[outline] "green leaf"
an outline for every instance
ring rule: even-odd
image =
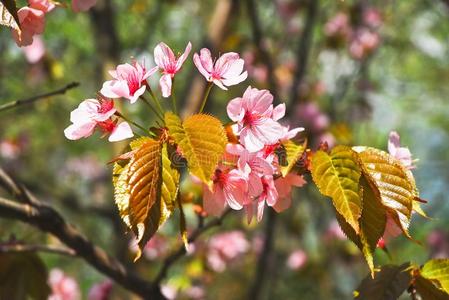
[[[446,293],[440,289],[431,281],[421,276],[416,276],[414,286],[418,294],[421,296],[422,300],[449,300],[449,294]]]
[[[361,200],[359,194],[359,180],[361,173],[358,163],[356,153],[346,146],[336,146],[329,155],[325,152],[320,150],[315,153],[312,158],[312,176],[314,181],[323,195],[331,197],[334,205],[339,214],[343,216],[358,235],[360,230],[358,220],[361,216],[362,206]]]
[[[398,160],[387,153],[377,149],[366,147],[354,147],[353,149],[358,152],[360,158],[363,172],[366,176],[371,186],[378,196],[383,204],[391,213],[393,218],[397,224],[402,230],[406,236],[410,238],[408,231],[414,199],[418,196],[418,192],[414,183],[413,176],[403,166]]]
[[[449,259],[433,259],[425,263],[420,272],[421,276],[427,279],[437,282],[446,293],[449,293]]]
[[[10,27],[16,30],[20,31],[20,22],[18,17],[17,12],[16,2],[13,0],[0,0],[0,24],[6,26]]]
[[[286,161],[281,167],[281,172],[283,177],[285,177],[293,168],[299,159],[300,159],[304,152],[306,148],[306,143],[302,144],[297,144],[294,142],[290,140],[287,141],[282,143],[282,145],[285,151],[286,152],[281,154],[283,154]]]
[[[47,270],[45,265],[36,253],[30,252],[26,252],[22,253],[0,253],[0,299],[27,299],[46,300],[50,294],[51,290],[47,283]]]
[[[386,210],[377,198],[366,180],[363,176],[360,179],[360,191],[362,202],[362,214],[359,220],[360,226],[360,231],[359,236],[354,230],[345,220],[340,214],[336,214],[338,222],[342,230],[349,239],[357,245],[357,246],[362,252],[368,264],[372,276],[374,276],[374,268],[373,253],[376,249],[377,243],[382,236],[385,230],[386,220]]]
[[[183,155],[187,160],[190,173],[196,176],[202,181],[208,185],[212,184],[211,177],[215,170],[219,161],[223,156],[227,142],[227,137],[223,126],[219,120],[215,117],[203,114],[199,114],[188,117],[183,123],[178,116],[168,111],[165,115],[165,122],[170,135],[178,145],[181,150]]]
[[[354,293],[355,297],[354,298],[358,300],[393,300],[398,299],[401,294],[409,287],[411,280],[411,273],[406,269],[410,266],[408,262],[400,266],[389,265],[383,266],[379,272],[375,274],[374,279],[370,276],[365,277],[357,289]]]

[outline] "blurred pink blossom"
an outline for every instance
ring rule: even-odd
[[[91,8],[96,5],[97,0],[72,0],[72,10],[77,13],[87,11]]]
[[[286,262],[287,267],[292,270],[298,270],[300,269],[306,264],[307,260],[307,255],[303,250],[299,249],[294,251],[293,251],[289,256]]]
[[[55,3],[51,0],[28,0],[29,6],[32,8],[40,10],[44,12],[45,13],[47,13],[54,9],[56,7]]]
[[[210,82],[212,82],[224,90],[228,90],[226,86],[230,86],[238,84],[247,78],[247,71],[243,72],[244,60],[240,58],[239,54],[232,52],[222,54],[214,64],[210,50],[206,48],[200,49],[200,56],[196,53],[194,54],[193,59],[194,63],[202,75]]]
[[[33,38],[33,41],[31,45],[22,47],[22,49],[24,53],[27,60],[30,64],[34,64],[38,62],[44,57],[45,53],[45,46],[42,38],[39,34]]]
[[[111,297],[110,296],[113,286],[113,282],[110,280],[105,280],[105,281],[98,283],[94,284],[90,289],[88,293],[88,300],[107,300]]]
[[[349,22],[349,18],[347,14],[341,12],[337,14],[326,23],[324,29],[325,34],[330,37],[341,38],[345,39],[349,37],[351,33],[351,28]]]
[[[163,74],[159,82],[163,97],[169,97],[171,94],[172,84],[172,80],[177,72],[180,70],[183,64],[187,58],[191,50],[191,43],[189,42],[186,47],[184,53],[177,58],[170,47],[165,44],[166,43],[161,42],[155,47],[154,52],[154,56],[155,62],[160,69],[161,69]]]
[[[208,245],[208,251],[207,260],[209,265],[213,270],[217,272],[221,272],[225,270],[228,263],[242,254],[248,251],[250,246],[244,235],[241,231],[232,231],[228,232],[222,233],[217,234],[210,238]]]
[[[380,42],[380,38],[378,33],[365,29],[359,29],[355,34],[350,44],[349,49],[350,55],[354,58],[360,60],[367,57],[370,54],[377,48]]]
[[[100,93],[109,98],[118,98],[123,97],[129,100],[131,104],[136,102],[142,94],[143,95],[146,89],[146,79],[157,71],[157,66],[147,71],[145,67],[136,61],[131,64],[122,64],[117,66],[116,70],[109,71],[109,73],[113,78],[113,80],[104,82],[103,86]]]
[[[52,269],[49,274],[48,282],[53,293],[49,296],[48,300],[77,300],[81,299],[79,287],[76,281],[72,277],[66,276],[62,270],[58,269]]]
[[[363,13],[363,22],[368,26],[372,28],[377,28],[382,25],[383,21],[382,22],[382,17],[380,13],[377,9],[370,7],[366,9],[365,9]]]
[[[393,131],[389,133],[388,148],[389,153],[397,159],[401,161],[404,166],[409,169],[414,169],[415,167],[413,164],[412,155],[410,151],[407,147],[401,147],[400,142],[400,137],[398,133],[394,131]]]
[[[325,238],[330,240],[331,239],[344,240],[347,238],[346,237],[338,223],[338,221],[334,219],[329,225],[325,233]]]
[[[16,159],[20,155],[21,151],[20,145],[13,140],[6,139],[0,141],[0,157],[11,160]]]
[[[143,250],[143,254],[146,258],[150,260],[154,260],[161,257],[165,255],[169,249],[169,246],[167,241],[166,238],[158,234],[156,234],[151,238],[145,246]],[[135,239],[131,239],[129,243],[129,249],[135,254],[138,250],[137,242]]]
[[[33,36],[44,32],[45,22],[45,13],[41,10],[25,6],[18,10],[18,15],[21,28],[21,31],[13,30],[12,33],[14,39],[19,47],[31,45],[33,41]]]

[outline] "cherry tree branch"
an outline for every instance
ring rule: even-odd
[[[254,0],[246,0],[247,8],[247,12],[249,17],[252,33],[254,43],[257,47],[261,59],[267,68],[269,88],[275,99],[277,99],[278,92],[276,79],[274,75],[274,66],[273,62],[264,42],[263,37],[260,21],[256,4],[255,4]]]
[[[163,264],[154,281],[154,283],[157,287],[166,276],[169,269],[172,265],[186,254],[186,250],[183,244],[175,251],[164,260]],[[194,242],[204,233],[210,229],[221,225],[223,221],[226,217],[232,210],[228,208],[219,218],[216,218],[203,225],[199,227],[189,235],[188,240],[189,245]]]
[[[312,44],[313,31],[316,21],[318,13],[319,0],[309,0],[306,13],[306,17],[304,29],[299,41],[296,62],[296,68],[293,79],[291,88],[290,99],[290,106],[294,105],[296,101],[298,101],[300,87],[304,79],[306,72],[309,55]],[[289,109],[291,110],[287,110],[287,114],[293,110]]]
[[[4,111],[23,105],[25,105],[33,103],[39,100],[42,100],[55,95],[65,94],[68,90],[75,88],[79,86],[79,82],[72,82],[61,88],[50,92],[23,99],[20,99],[13,101],[0,105],[0,112]]]
[[[74,250],[62,247],[49,245],[35,245],[19,243],[15,243],[13,244],[6,244],[0,245],[0,253],[19,252],[43,252],[62,255],[69,256],[74,256],[77,254]]]

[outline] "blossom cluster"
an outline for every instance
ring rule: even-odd
[[[13,29],[12,34],[17,45],[21,47],[31,45],[33,42],[33,37],[44,32],[45,24],[45,15],[54,9],[59,2],[52,0],[28,0],[28,5],[19,9],[17,13],[19,20],[20,29]],[[72,10],[76,12],[87,11],[96,4],[96,0],[72,0]]]
[[[354,59],[361,60],[365,58],[379,46],[380,42],[380,38],[377,30],[383,22],[379,12],[375,8],[368,7],[362,10],[361,21],[357,24],[351,24],[350,15],[343,12],[338,13],[327,22],[324,29],[325,34],[330,40],[330,42],[336,46],[340,44],[349,44],[348,49],[349,53]]]
[[[248,87],[242,96],[231,100],[227,106],[227,112],[230,119],[235,122],[232,129],[234,134],[238,137],[238,143],[227,144],[225,156],[214,174],[212,190],[205,184],[203,189],[204,205],[206,212],[215,215],[220,214],[226,205],[236,210],[245,209],[249,223],[256,214],[258,222],[262,219],[265,203],[279,212],[290,206],[292,186],[301,186],[306,183],[302,176],[292,173],[283,178],[280,174],[279,159],[276,152],[281,143],[294,137],[305,128],[297,128],[291,129],[287,126],[280,125],[279,121],[285,114],[285,104],[273,105],[273,97],[268,90],[259,90],[255,88]]]

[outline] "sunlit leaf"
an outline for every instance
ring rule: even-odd
[[[375,274],[374,279],[370,276],[365,277],[357,289],[355,294],[357,295],[354,299],[361,300],[389,300],[398,299],[401,294],[409,287],[411,280],[410,272],[406,270],[410,263],[406,263],[400,266],[387,265],[382,267],[380,271]]]
[[[398,225],[402,230],[406,236],[410,237],[408,231],[414,200],[418,192],[414,183],[413,177],[407,171],[398,160],[387,153],[377,149],[366,147],[353,147],[358,152],[362,163],[362,169],[373,189],[377,191],[383,205],[389,209],[392,213],[393,218]]]
[[[362,206],[361,200],[359,194],[359,181],[361,173],[357,160],[357,155],[351,148],[344,146],[336,146],[329,155],[325,152],[320,150],[315,153],[312,158],[312,176],[314,181],[322,194],[331,197],[334,205],[339,214],[341,214],[358,235],[360,229],[358,220],[361,216]]]
[[[0,0],[0,24],[6,26],[10,27],[17,30],[20,30],[20,22],[17,13],[17,9],[16,4],[14,0]]]
[[[298,144],[290,140],[287,141],[282,143],[283,149],[284,147],[285,152],[282,152],[283,158],[285,158],[285,163],[281,168],[281,172],[283,177],[285,177],[292,169],[304,153],[306,147],[306,143],[302,144]]]
[[[417,292],[421,297],[422,300],[449,300],[449,294],[446,293],[440,289],[431,281],[421,276],[417,276],[415,279],[415,283],[414,286]]]
[[[433,259],[424,264],[421,270],[420,274],[425,278],[437,282],[446,293],[449,293],[449,259]]]
[[[182,205],[180,197],[178,197],[178,202],[177,200],[180,210],[180,232],[183,243],[186,250],[188,250],[188,238],[187,233],[186,218]]]
[[[171,215],[176,205],[176,199],[179,188],[180,173],[178,169],[172,165],[171,159],[174,151],[168,144],[147,137],[134,140],[130,144],[131,148],[134,153],[128,164],[122,167],[118,162],[114,166],[114,175],[113,180],[115,188],[115,199],[121,216],[127,226],[132,229],[136,236],[140,250],[145,246],[148,241],[165,222]],[[141,251],[138,251],[136,259],[140,257]]]
[[[216,168],[219,161],[223,155],[227,141],[227,137],[222,124],[218,119],[212,116],[201,114],[194,115],[181,122],[180,118],[171,112],[165,113],[165,122],[170,134],[178,145],[187,161],[190,173],[196,176],[202,181],[207,184],[211,184],[211,177]]]
[[[47,299],[51,291],[47,283],[47,270],[45,265],[36,253],[28,252],[22,253],[0,253],[0,299],[33,299],[42,300]]]

